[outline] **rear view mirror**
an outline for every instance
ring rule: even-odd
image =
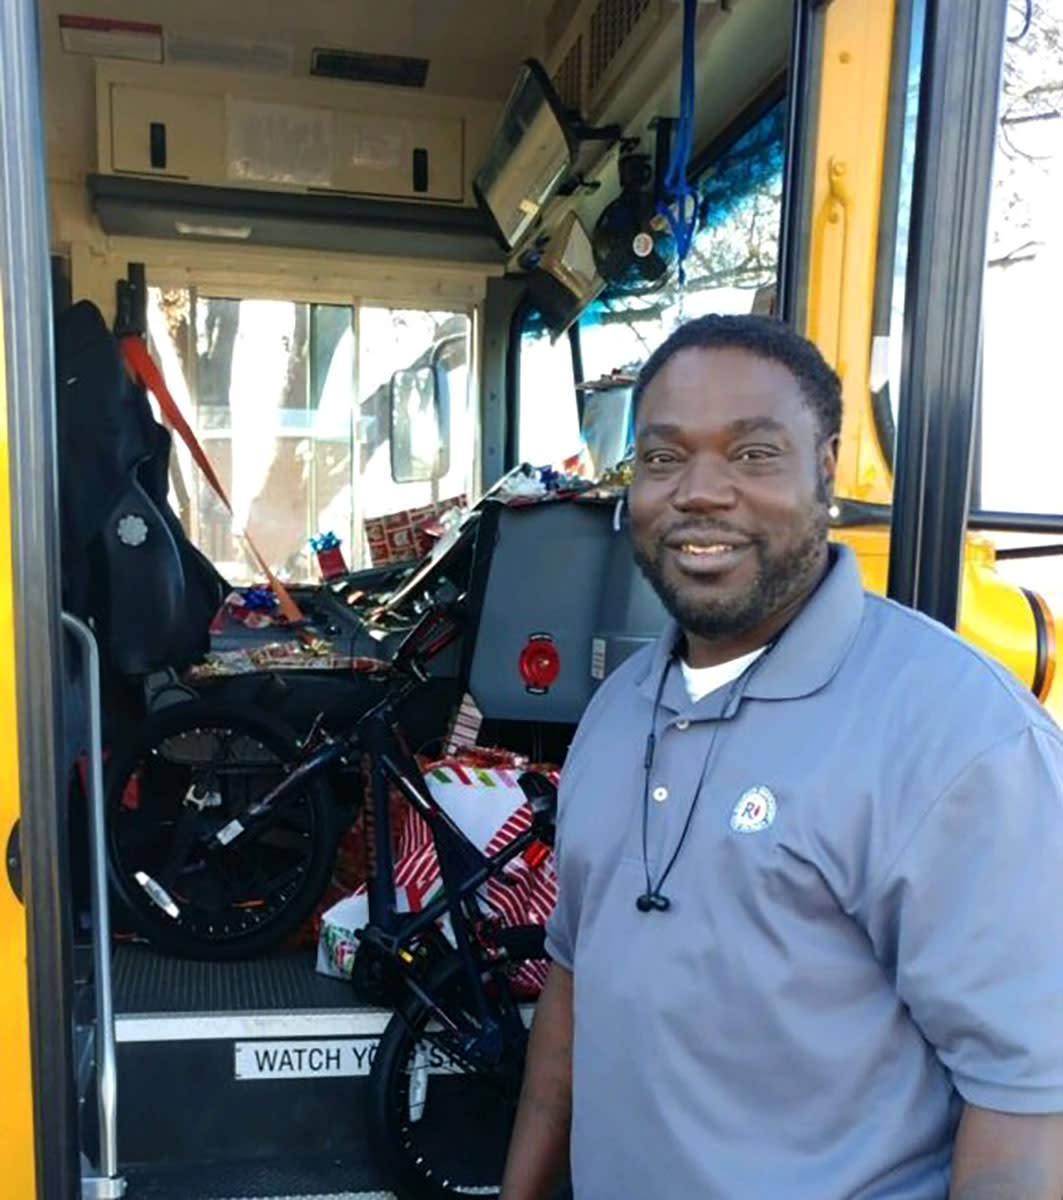
[[[535,226],[546,204],[561,190],[583,178],[606,149],[620,138],[620,125],[591,127],[575,113],[566,109],[547,71],[537,59],[525,59],[485,156],[474,176],[473,192],[478,204],[490,219],[498,239],[508,254]]]
[[[392,375],[389,394],[391,475],[395,483],[428,482],[441,478],[449,470],[449,447],[443,400],[440,391],[437,369],[427,366],[398,370]]]

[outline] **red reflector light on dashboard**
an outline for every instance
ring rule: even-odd
[[[552,636],[547,633],[537,633],[530,635],[519,656],[519,671],[527,691],[533,694],[542,694],[549,690],[559,676],[561,665],[560,654]]]

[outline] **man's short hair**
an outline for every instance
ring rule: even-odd
[[[825,440],[840,434],[842,409],[840,380],[812,342],[799,335],[778,319],[756,315],[723,315],[711,314],[691,320],[681,325],[653,352],[640,371],[633,393],[633,406],[636,411],[643,393],[661,369],[677,354],[688,349],[740,349],[758,357],[778,363],[787,369],[796,380],[817,422],[821,436]]]

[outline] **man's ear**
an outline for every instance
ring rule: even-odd
[[[836,476],[840,443],[840,435],[833,435],[821,444],[819,465],[820,475],[827,490],[832,493]]]

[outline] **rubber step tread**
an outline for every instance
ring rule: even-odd
[[[173,958],[157,953],[145,945],[116,945],[111,956],[116,1013],[144,1014],[329,1010],[361,1007],[350,983],[325,977],[314,970],[314,952],[308,949],[239,962],[202,962]]]
[[[122,1168],[128,1184],[125,1200],[394,1200],[393,1193],[382,1189],[380,1175],[362,1156],[348,1158],[294,1157],[236,1162],[146,1166]]]

